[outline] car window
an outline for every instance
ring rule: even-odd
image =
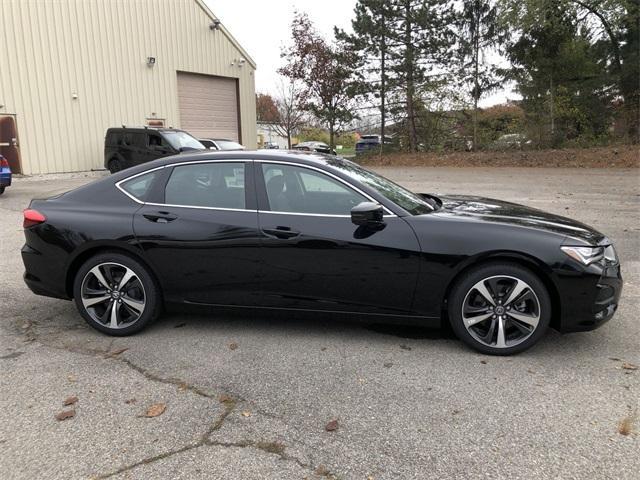
[[[226,140],[216,140],[216,142],[220,150],[243,150],[244,146],[234,141]]]
[[[175,130],[177,131],[164,131],[162,134],[166,140],[171,146],[177,150],[179,150],[182,148],[187,148],[191,149],[200,150],[204,149],[204,146],[197,139],[185,132]]]
[[[222,163],[218,162],[175,166],[165,188],[165,204],[200,207],[245,209],[245,163],[235,162]]]
[[[349,215],[352,208],[362,202],[367,201],[365,197],[341,182],[323,173],[310,169],[291,165],[262,163],[262,168],[270,211],[305,214],[344,215]]]
[[[157,173],[156,171],[138,176],[121,184],[121,188],[137,199],[142,202],[146,201],[151,190],[151,186],[155,177],[156,177]]]

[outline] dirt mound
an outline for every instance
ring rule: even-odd
[[[424,152],[411,154],[407,153],[396,153],[381,155],[372,155],[358,158],[357,162],[368,165],[413,166],[484,167],[492,166],[527,167],[559,167],[582,168],[640,168],[640,145],[621,145],[620,146],[587,148],[583,149],[564,149],[466,152],[450,152],[446,153]]]

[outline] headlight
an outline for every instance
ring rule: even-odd
[[[585,265],[589,265],[593,263],[598,261],[604,257],[605,251],[605,247],[582,247],[562,246],[561,249],[568,255],[574,259]]]
[[[618,259],[616,251],[613,245],[608,245],[604,250],[604,257],[607,263],[613,264],[617,264],[619,260]]]

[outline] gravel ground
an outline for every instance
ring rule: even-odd
[[[510,358],[487,357],[471,351],[445,332],[297,318],[293,315],[265,318],[256,313],[245,317],[168,315],[138,336],[114,339],[87,328],[71,303],[32,295],[23,283],[19,250],[23,242],[21,211],[32,197],[45,196],[83,184],[100,173],[19,178],[0,200],[0,267],[4,277],[0,294],[0,468],[3,478],[131,478],[150,479],[243,478],[440,479],[453,478],[558,479],[636,479],[640,468],[639,410],[640,370],[623,369],[623,363],[640,364],[638,304],[640,293],[640,179],[638,170],[487,168],[378,168],[382,173],[417,191],[477,194],[511,200],[576,218],[606,232],[617,244],[626,284],[620,309],[613,320],[595,332],[565,335],[552,331],[532,350]],[[160,403],[167,409],[153,419],[145,416],[149,406]],[[74,408],[75,417],[57,422],[54,415]],[[70,407],[63,407],[63,401],[73,395],[79,399]],[[629,436],[618,433],[620,421],[630,428]],[[337,418],[337,430],[326,432],[326,424]]]

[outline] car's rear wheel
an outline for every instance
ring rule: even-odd
[[[453,330],[460,339],[473,348],[483,353],[495,355],[509,355],[523,351],[534,345],[544,334],[548,327],[551,317],[551,301],[546,288],[542,282],[533,272],[516,264],[504,263],[495,263],[478,267],[464,274],[456,283],[449,298],[448,312]]]
[[[118,158],[112,158],[108,163],[108,168],[109,170],[112,174],[120,171],[123,169],[123,165],[122,161]]]
[[[96,255],[83,264],[76,274],[74,285],[74,300],[79,311],[88,324],[94,328],[110,335],[123,336],[138,332],[158,317],[160,312],[161,300],[159,289],[145,266],[130,256],[114,252]]]
[[[4,185],[3,187],[0,187],[0,195],[2,195],[4,193],[5,189]]]

